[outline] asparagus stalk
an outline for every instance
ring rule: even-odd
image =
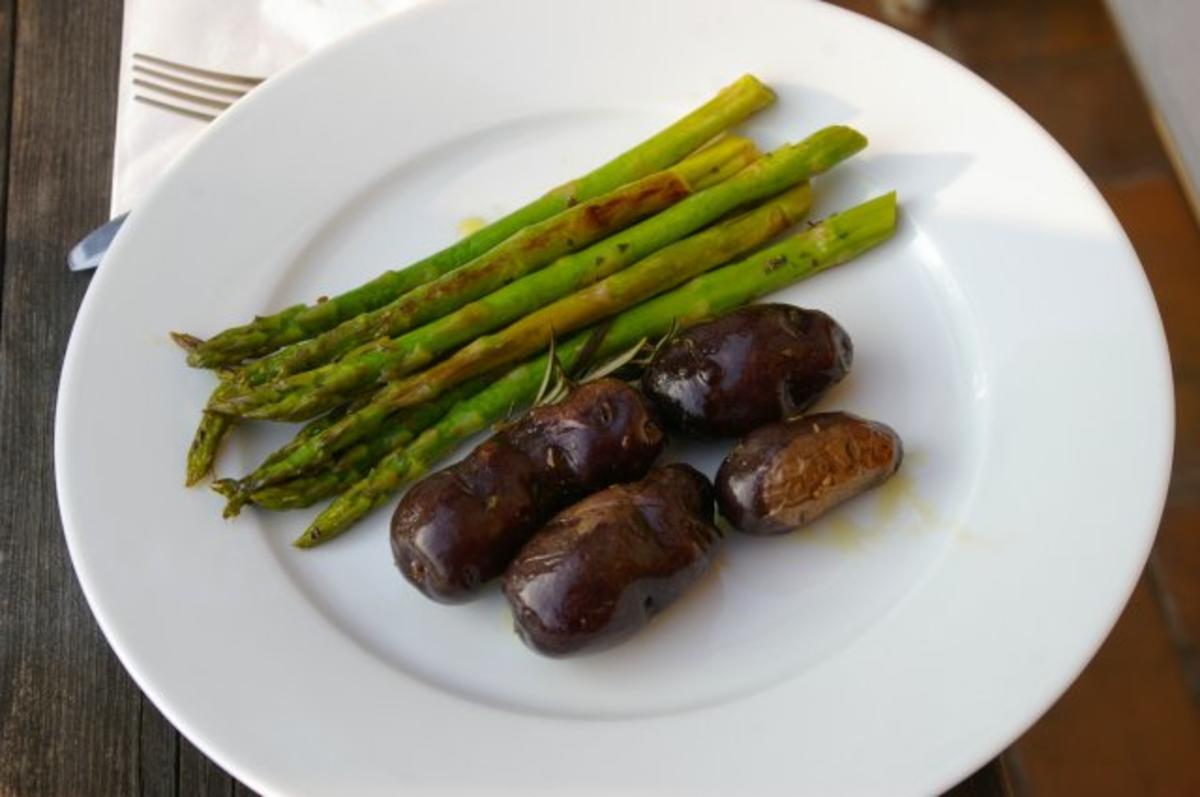
[[[275,511],[305,507],[343,492],[366,476],[377,462],[389,453],[406,445],[420,433],[440,419],[456,403],[482,390],[487,385],[482,377],[464,383],[433,401],[405,412],[398,412],[390,418],[378,434],[351,447],[339,455],[327,469],[302,475],[291,480],[256,491],[245,501],[237,494],[237,484],[231,480],[222,480],[214,484],[214,489],[228,498],[227,515],[237,514],[244,502],[251,503]],[[306,427],[297,438],[301,441],[317,433]],[[286,455],[289,446],[274,455]]]
[[[266,457],[259,467],[266,468],[289,457],[306,441],[320,434],[330,428],[347,415],[365,408],[373,399],[378,390],[372,390],[362,394],[353,401],[339,407],[305,424],[289,442]],[[228,499],[224,517],[238,515],[241,507],[250,501],[249,495],[239,491],[240,482],[234,479],[227,478],[217,480],[211,485],[214,490]]]
[[[478,258],[407,293],[380,308],[360,314],[315,337],[290,345],[239,370],[235,389],[218,389],[217,396],[235,394],[238,387],[252,387],[324,364],[362,344],[383,337],[393,337],[438,318],[513,281],[567,254],[604,238],[690,194],[725,180],[758,158],[757,147],[747,139],[730,135],[689,157],[677,165],[570,208],[542,222],[523,229]]]
[[[595,353],[605,357],[647,338],[661,337],[675,324],[685,328],[728,311],[795,282],[845,262],[890,237],[896,224],[896,199],[894,191],[856,206],[735,264],[713,270],[614,317]],[[516,407],[523,407],[534,399],[548,364],[546,354],[517,367],[479,393],[461,401],[406,448],[396,450],[378,462],[367,477],[346,491],[319,515],[294,544],[302,548],[312,547],[340,535],[361,517],[386,502],[403,484],[421,477],[463,441],[507,416]],[[558,348],[557,355],[565,368],[571,370],[593,335],[586,329]]]
[[[217,413],[204,411],[188,450],[185,485],[190,487],[204,479],[211,471],[221,444],[234,424],[234,419]]]
[[[220,399],[208,406],[210,410],[242,417],[278,420],[304,420],[339,404],[364,385],[372,383],[386,373],[389,379],[401,377],[429,364],[437,356],[603,278],[701,228],[738,207],[775,194],[828,169],[865,147],[867,139],[850,127],[827,127],[801,142],[784,146],[761,158],[730,179],[686,199],[619,234],[559,260],[545,268],[400,337],[380,340],[360,347],[338,361],[231,398]]]
[[[519,321],[499,333],[479,339],[439,365],[382,389],[380,399],[397,409],[431,401],[464,380],[527,357],[548,345],[553,335],[570,332],[678,284],[755,247],[792,225],[811,208],[811,190],[806,182],[752,211],[670,246],[595,285],[548,306]],[[250,500],[283,508],[306,506],[329,495],[348,480],[343,476],[327,472],[260,490]],[[231,497],[236,491],[223,484],[220,491]],[[333,413],[320,417],[314,425],[332,417]],[[286,448],[275,455],[275,460],[287,454]]]
[[[727,179],[758,157],[757,147],[747,139],[731,136],[711,144],[669,170],[660,172],[567,210],[547,220],[524,229],[479,258],[409,292],[384,307],[360,314],[314,338],[285,347],[265,358],[243,366],[232,379],[223,380],[210,397],[210,403],[219,402],[248,388],[321,364],[367,341],[399,334],[419,324],[431,321],[565,254],[600,239],[694,192]],[[205,412],[188,453],[187,485],[197,484],[211,469],[220,443],[234,424],[220,413]]]
[[[324,415],[310,421],[301,428],[291,441],[267,457],[263,462],[267,464],[279,461],[287,456],[305,440],[312,438],[329,428],[346,415],[359,410],[368,405],[377,391],[370,391],[359,396],[354,401],[341,406]]]
[[[711,100],[652,137],[591,172],[552,191],[447,248],[404,269],[388,271],[364,285],[323,302],[310,305],[301,304],[224,331],[204,342],[183,335],[189,365],[210,368],[239,363],[247,358],[265,355],[280,347],[313,336],[359,314],[383,306],[399,296],[478,257],[523,228],[546,219],[567,208],[673,165],[698,147],[774,101],[774,92],[748,74],[721,91]]]
[[[303,479],[338,468],[338,463],[350,456],[346,464],[366,461],[376,450],[376,460],[396,447],[407,443],[446,413],[454,403],[483,388],[481,380],[473,380],[448,392],[438,400],[386,415],[378,423],[371,438],[358,438],[351,444],[338,448],[338,455],[330,467],[321,472],[314,468],[300,468],[288,472],[288,480]],[[336,426],[348,414],[352,414],[357,407],[350,407],[327,424],[324,416],[305,426],[289,443],[265,459],[259,469],[279,467],[312,441]],[[254,502],[254,496],[266,486],[282,485],[285,480],[277,479],[268,484],[248,485],[247,480],[220,479],[211,487],[227,499],[223,515],[230,518],[238,515],[246,504]],[[390,440],[390,447],[378,442],[376,438]]]
[[[896,199],[890,194],[839,216],[835,215],[806,232],[766,251],[766,257],[782,275],[774,279],[754,272],[764,255],[760,253],[738,264],[717,269],[711,275],[724,275],[718,288],[711,288],[707,277],[697,278],[677,289],[620,314],[612,321],[618,334],[609,331],[603,338],[609,351],[627,346],[644,336],[633,333],[619,334],[632,317],[637,325],[652,328],[645,314],[663,313],[672,318],[677,315],[686,321],[678,307],[688,307],[694,293],[741,297],[739,286],[723,284],[733,279],[747,279],[750,286],[766,286],[763,290],[726,306],[718,306],[712,315],[807,275],[796,266],[786,270],[787,256],[798,257],[798,251],[812,251],[810,270],[818,270],[824,264],[836,264],[841,254],[846,259],[887,237],[894,225]],[[391,411],[387,403],[373,400],[360,409],[348,415],[319,435],[298,445],[285,457],[264,463],[238,483],[239,495],[245,496],[266,486],[288,480],[301,473],[321,467],[340,451],[375,433]],[[832,250],[822,242],[821,236],[831,231],[844,237],[845,244]],[[576,355],[569,344],[565,351],[567,360]],[[866,236],[866,243],[860,244],[855,236]],[[749,277],[735,276],[749,270]],[[577,340],[587,339],[590,335],[582,334]],[[854,233],[850,225],[863,230]]]
[[[220,414],[204,411],[188,453],[186,486],[194,486],[211,472],[220,444],[234,425],[234,419]],[[360,409],[374,397],[376,391],[369,391],[360,395],[355,401],[342,406],[306,424],[291,442],[270,456],[265,462],[272,462],[287,455],[298,442],[308,438],[327,428],[347,413]],[[222,480],[213,487],[222,493],[221,484],[231,480]]]
[[[376,400],[389,403],[395,409],[431,400],[465,379],[519,361],[547,347],[553,335],[563,335],[600,320],[748,252],[788,228],[806,214],[811,206],[811,190],[806,182],[751,211],[670,246],[600,282],[535,311],[495,334],[480,337],[435,366],[385,386]]]

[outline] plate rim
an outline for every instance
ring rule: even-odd
[[[270,780],[211,750],[218,745],[191,729],[191,722],[171,709],[170,702],[156,687],[146,688],[153,680],[123,646],[114,643],[113,618],[97,611],[93,592],[98,588],[81,569],[77,548],[78,524],[65,502],[59,501],[64,531],[73,567],[90,608],[114,652],[140,688],[181,731],[188,727],[187,737],[233,775],[262,792],[273,789]],[[856,24],[865,25],[937,57],[942,66],[969,76],[976,86],[1023,119],[1027,127],[1036,132],[1043,145],[1049,145],[1066,168],[1073,168],[1079,181],[1107,212],[1106,222],[1127,250],[1128,259],[1138,265],[1139,259],[1120,224],[1100,192],[1066,150],[1026,112],[973,71],[923,42],[874,20],[839,7],[813,3],[812,13],[855,18]],[[475,0],[427,0],[417,5],[389,15],[280,73],[259,91],[266,93],[287,82],[298,80],[296,75],[320,68],[320,64],[354,49],[360,39],[376,35],[377,30],[392,25],[404,25],[412,16],[439,12],[443,7],[468,6]],[[65,483],[63,463],[70,454],[62,431],[64,416],[72,402],[69,389],[76,369],[73,364],[78,355],[80,331],[94,312],[94,297],[99,293],[89,287],[70,337],[59,382],[59,400],[55,415],[55,478],[59,496],[71,494],[70,485]],[[1157,521],[1143,537],[1142,555],[1128,582],[1115,591],[1117,608],[1097,632],[1092,646],[1083,654],[1073,672],[1005,743],[1006,747],[1040,717],[1076,679],[1107,638],[1134,590],[1156,535]],[[1154,312],[1166,378],[1160,398],[1164,407],[1160,432],[1167,439],[1163,460],[1157,464],[1161,472],[1159,496],[1149,502],[1159,507],[1154,518],[1160,517],[1165,503],[1174,446],[1174,396],[1167,341],[1159,313]],[[169,183],[191,158],[191,152],[243,115],[257,112],[253,96],[250,102],[241,103],[210,126],[165,173],[145,201],[156,201],[162,185]],[[959,775],[945,775],[939,788],[949,787],[991,758],[989,753]],[[128,224],[112,247],[118,255],[124,250],[123,241],[136,233],[137,226]],[[1155,307],[1149,281],[1143,269],[1137,269],[1151,307]],[[103,270],[93,281],[104,283],[111,268]]]

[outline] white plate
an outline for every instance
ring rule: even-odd
[[[287,794],[496,793],[910,794],[944,789],[1006,746],[1066,688],[1107,634],[1143,565],[1163,503],[1172,439],[1171,379],[1161,326],[1141,268],[1114,218],[1078,168],[1026,115],[961,67],[892,30],[824,5],[777,0],[519,0],[443,0],[394,18],[275,79],[215,125],[129,221],[85,300],[65,363],[57,423],[58,486],[67,537],[80,580],[106,636],[142,688],[198,747],[256,789]],[[849,329],[858,350],[854,373],[823,403],[882,419],[900,430],[910,454],[899,480],[801,535],[771,540],[731,538],[716,573],[631,643],[595,657],[550,662],[527,651],[512,634],[498,595],[460,609],[431,605],[401,580],[389,560],[385,511],[327,548],[303,554],[288,547],[307,516],[252,513],[226,524],[212,493],[181,488],[183,453],[212,379],[185,368],[166,331],[211,332],[262,310],[338,290],[450,242],[463,216],[494,216],[642,138],[746,71],[778,88],[780,102],[748,127],[767,146],[843,121],[868,133],[872,147],[818,183],[818,216],[893,187],[900,191],[904,220],[892,243],[778,297],[829,311]],[[246,435],[221,463],[227,472],[246,469],[282,435],[282,428]],[[716,447],[681,452],[712,473],[721,451]]]

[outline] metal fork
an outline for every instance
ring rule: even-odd
[[[133,53],[132,82],[135,88],[134,100],[148,105],[203,121],[210,121],[255,87],[262,83],[265,78],[216,71],[183,64],[145,53]]]
[[[133,53],[133,70],[134,101],[204,122],[209,122],[262,82],[264,78],[216,71],[179,63],[145,53]],[[80,271],[97,267],[128,215],[124,214],[111,220],[90,233],[71,249],[68,255],[68,265],[71,270]]]

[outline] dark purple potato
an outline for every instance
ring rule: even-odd
[[[638,390],[617,379],[603,379],[582,385],[565,400],[552,406],[534,410],[502,434],[512,446],[524,452],[538,467],[538,484],[543,493],[554,493],[554,500],[560,503],[553,511],[615,482],[635,480],[648,471],[666,443],[666,437],[656,418],[653,407]]]
[[[676,464],[654,469],[640,482],[613,486],[587,498],[557,515],[523,547],[504,575],[504,592],[512,607],[518,635],[535,651],[554,656],[611,646],[636,632],[675,600],[708,569],[722,535],[713,524],[713,490],[707,478],[688,465]]]
[[[499,439],[488,440],[458,464],[431,475],[412,487],[398,506],[393,517],[391,542],[396,563],[405,577],[429,597],[447,603],[469,598],[485,581],[501,573],[543,517],[537,505],[535,471],[528,457]]]
[[[413,486],[399,503],[392,518],[391,543],[397,565],[406,578],[430,598],[443,602],[462,602],[474,596],[481,585],[501,574],[529,537],[555,513],[577,499],[617,481],[637,480],[649,470],[666,440],[652,413],[652,408],[637,390],[618,380],[606,379],[583,385],[558,404],[534,409],[513,425],[486,441],[460,462],[427,477]]]
[[[850,337],[832,318],[821,312],[780,304],[751,305],[686,330],[661,349],[643,375],[642,390],[654,401],[665,424],[689,434],[708,436],[739,436],[765,424],[792,417],[805,411],[850,370],[853,352]]]
[[[717,498],[722,514],[740,531],[760,535],[780,534],[802,527],[841,503],[885,481],[899,468],[903,454],[902,441],[890,427],[848,414],[835,412],[807,416],[763,427],[740,440],[722,464],[717,475]]]

